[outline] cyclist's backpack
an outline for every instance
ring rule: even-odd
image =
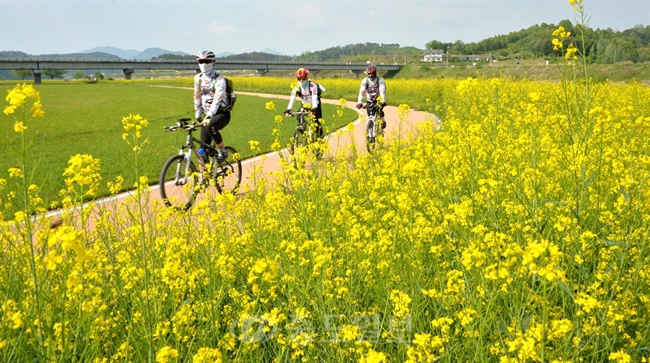
[[[223,77],[225,79],[226,83],[226,93],[227,97],[229,100],[229,105],[226,107],[222,109],[224,110],[231,110],[233,109],[237,99],[233,88],[233,84],[232,80],[222,75],[219,75],[219,77]]]

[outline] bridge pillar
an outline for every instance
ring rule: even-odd
[[[124,69],[122,70],[126,80],[130,80],[133,73],[134,73],[134,69]]]
[[[34,69],[36,70],[32,70],[34,78],[34,84],[41,84],[41,79],[42,71],[38,69]]]
[[[350,70],[350,73],[355,75],[355,79],[356,78],[358,79],[360,74],[364,72],[361,70]]]
[[[313,70],[309,70],[310,74],[314,75],[313,76],[313,79],[317,79],[318,78],[318,74],[320,71],[319,69],[315,69]]]
[[[264,75],[269,72],[268,68],[264,68],[266,69],[258,69],[257,68],[256,73],[263,75]]]

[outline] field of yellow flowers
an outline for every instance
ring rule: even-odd
[[[82,213],[67,213],[60,227],[49,230],[46,220],[30,218],[27,212],[45,213],[23,155],[0,184],[21,183],[26,206],[11,221],[0,221],[0,359],[4,362],[434,362],[650,362],[650,245],[648,241],[650,217],[650,90],[641,84],[596,84],[575,75],[574,53],[568,53],[565,79],[557,84],[503,78],[389,82],[389,86],[426,97],[443,121],[442,130],[420,129],[418,134],[373,153],[349,155],[303,168],[286,167],[277,178],[258,177],[255,186],[243,196],[223,195],[201,202],[189,212],[149,207],[149,181],[139,179],[134,197],[119,205],[88,206]],[[101,171],[91,155],[76,155],[63,173],[68,188],[61,193],[66,207],[80,207],[82,198],[95,192]],[[31,119],[45,116],[37,89],[20,85],[8,94],[4,113],[13,119],[16,133],[33,132],[39,125]],[[135,168],[148,122],[141,116],[124,117],[125,138],[132,147]],[[108,186],[119,191],[118,179]]]
[[[525,362],[607,361],[647,361],[650,354],[650,310],[648,223],[650,219],[649,187],[650,91],[640,84],[541,83],[504,79],[466,79],[419,83],[417,93],[443,92],[446,102],[434,112],[444,117],[443,129],[435,133],[429,128],[380,152],[298,170],[286,168],[282,183],[259,178],[253,192],[237,197],[226,195],[201,203],[187,214],[168,209],[148,210],[148,181],[137,183],[138,194],[124,205],[102,207],[93,228],[84,227],[88,214],[68,215],[59,229],[41,228],[45,221],[29,219],[22,211],[0,225],[1,244],[0,358],[4,361],[160,362],[343,361],[377,362],[478,361]],[[95,191],[100,171],[92,156],[73,156],[64,174],[69,188],[61,193],[69,207],[81,204],[81,196]],[[15,121],[15,132],[30,132],[38,123],[28,118],[43,116],[38,91],[26,85],[10,93],[5,113],[27,115],[27,121]],[[29,168],[18,162],[7,182],[23,182],[28,210],[38,205],[38,186],[29,184]],[[126,138],[136,151],[147,121],[133,115],[124,119]],[[413,82],[401,81],[401,87],[415,87]]]

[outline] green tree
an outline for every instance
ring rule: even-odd
[[[74,73],[73,76],[74,79],[81,79],[85,77],[85,73],[81,71],[78,71]]]
[[[464,46],[465,44],[461,39],[457,40],[453,43],[450,51],[452,54],[455,53],[459,54],[460,56],[463,52],[464,54]]]
[[[43,71],[43,75],[44,75],[51,78],[49,79],[59,78],[63,77],[64,74],[68,72],[66,70],[54,69],[46,69],[44,70]]]
[[[446,43],[437,40],[433,40],[425,44],[426,49],[439,49],[446,50]]]
[[[28,77],[32,75],[32,71],[28,69],[21,69],[19,70],[13,70],[12,73],[16,76],[23,80]]]

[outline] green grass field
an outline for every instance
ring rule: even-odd
[[[193,117],[193,101],[191,89],[186,87],[171,88],[159,87],[143,82],[106,81],[95,83],[65,83],[49,81],[35,87],[41,95],[45,117],[28,121],[25,136],[29,145],[27,149],[27,166],[36,168],[34,184],[42,186],[41,195],[47,202],[58,199],[58,192],[65,186],[62,174],[70,157],[77,154],[89,154],[101,160],[103,184],[121,175],[126,178],[125,187],[133,185],[132,149],[122,140],[122,117],[138,114],[149,121],[150,125],[142,133],[151,142],[143,148],[140,159],[140,172],[147,176],[152,183],[156,183],[161,168],[167,158],[177,153],[179,146],[184,143],[186,134],[182,132],[166,133],[162,127],[174,124],[180,117]],[[249,140],[259,141],[262,152],[269,151],[273,139],[272,130],[280,126],[274,121],[274,116],[286,109],[287,100],[260,98],[240,95],[230,123],[222,132],[226,144],[233,146],[245,158],[254,155],[249,146]],[[7,178],[7,169],[17,163],[21,135],[13,131],[13,116],[3,115],[0,125],[0,178]],[[334,117],[337,106],[325,105],[323,115],[329,128],[334,129],[355,120],[356,112],[347,109],[342,118]],[[285,118],[279,130],[287,143],[295,124],[294,119]],[[12,82],[2,82],[0,89],[4,94],[16,85]],[[274,100],[277,111],[266,110],[266,103]],[[107,190],[100,190],[100,194],[106,194]]]

